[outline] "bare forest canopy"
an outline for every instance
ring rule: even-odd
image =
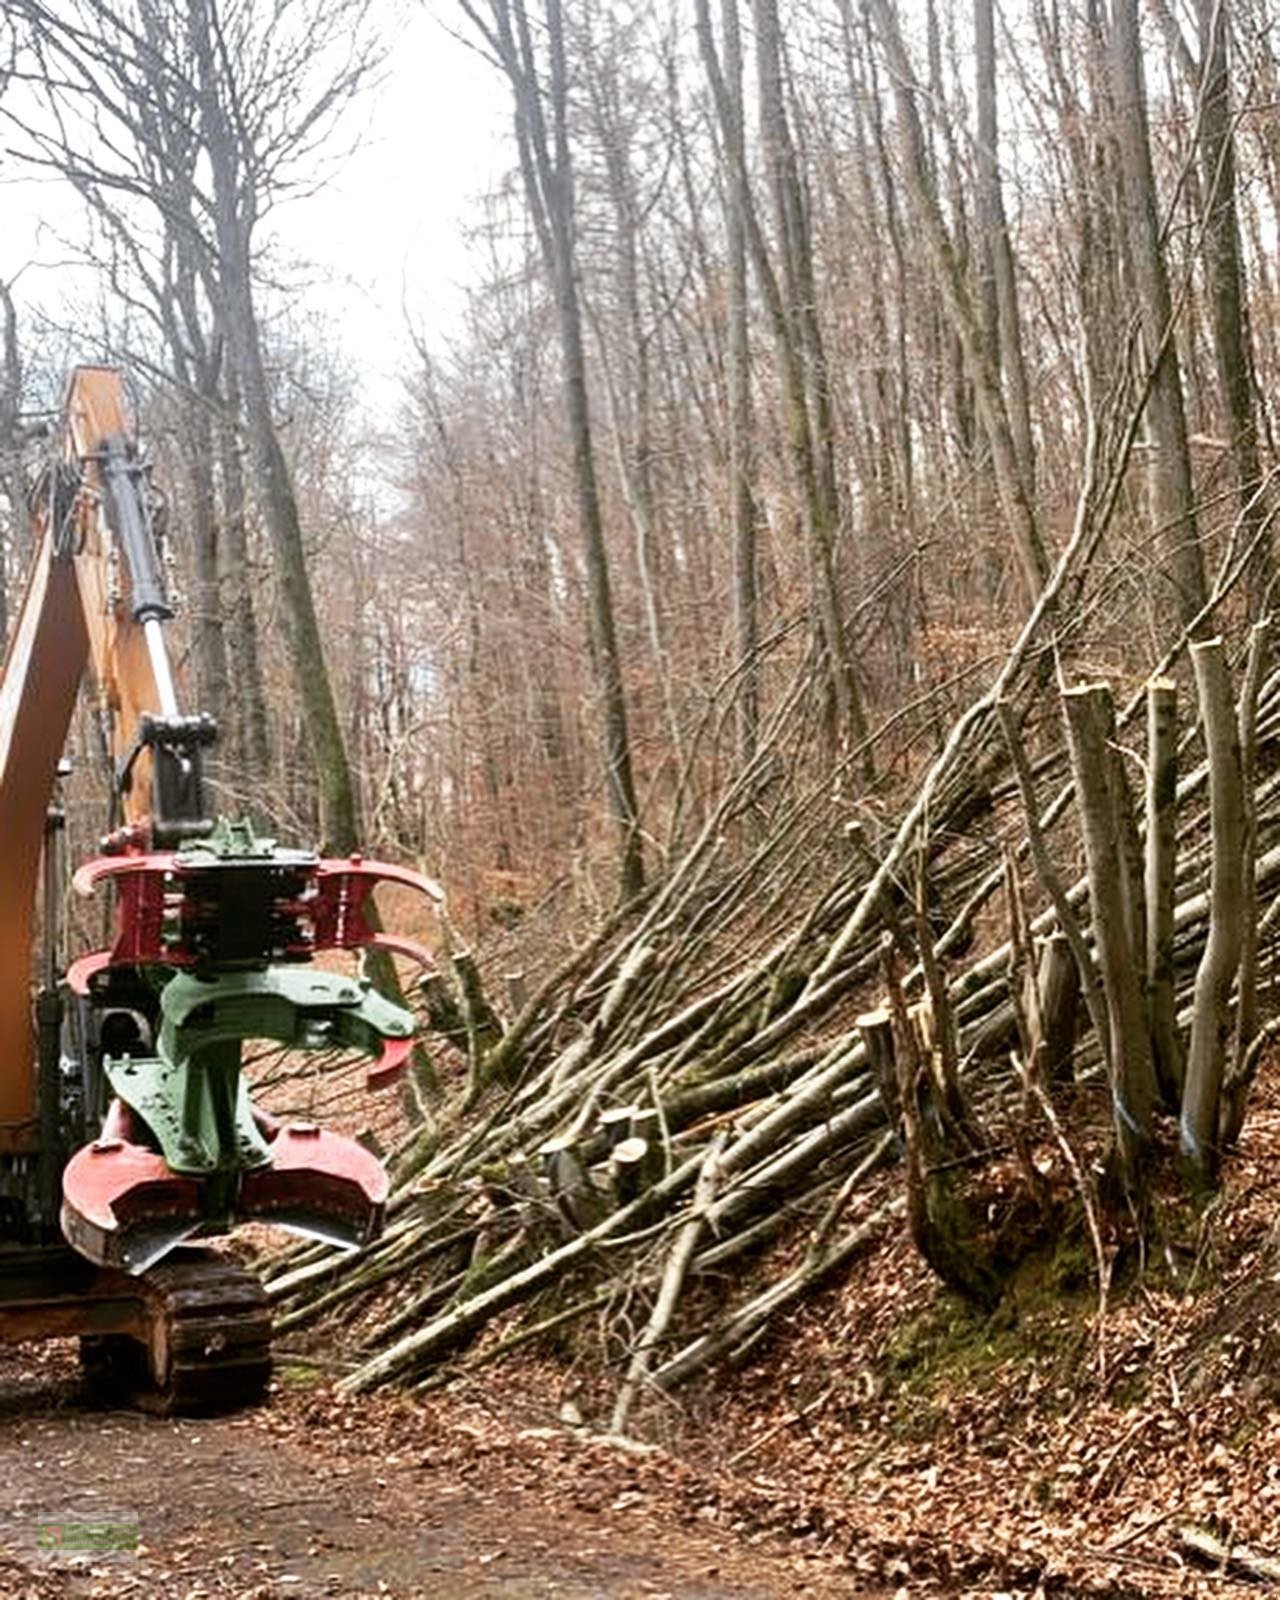
[[[287,1328],[356,1302],[362,1353],[351,1386],[416,1376],[492,1327],[475,1361],[591,1313],[623,1375],[613,1420],[742,1343],[903,1212],[929,1262],[961,1293],[990,1304],[1015,1260],[1072,1213],[1089,1238],[1103,1299],[1119,1245],[1146,1226],[1148,1193],[1173,1145],[1193,1193],[1211,1187],[1241,1124],[1266,1037],[1280,826],[1275,774],[1280,685],[1268,662],[1275,506],[1280,125],[1276,38],[1265,0],[1030,0],[1026,6],[694,0],[668,11],[583,0],[462,0],[447,19],[510,88],[511,178],[477,209],[474,284],[447,348],[408,338],[398,437],[361,438],[342,364],[287,316],[259,242],[274,203],[305,186],[386,62],[391,19],[357,0],[12,1],[0,56],[9,157],[58,175],[82,197],[104,273],[98,347],[127,357],[164,486],[199,701],[227,728],[221,783],[288,833],[418,860],[452,889],[452,925],[423,998],[439,1060],[420,1069],[388,1236],[343,1274],[315,1250],[283,1261],[274,1285]],[[6,292],[0,451],[9,583],[22,565],[21,415],[43,355]],[[715,1306],[683,1291],[757,1256],[785,1225],[809,1229],[803,1252]],[[860,1185],[900,1159],[907,1193],[864,1215]]]

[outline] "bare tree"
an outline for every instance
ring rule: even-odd
[[[14,13],[25,27],[37,65],[27,76],[45,95],[48,114],[39,125],[25,124],[29,159],[69,174],[81,186],[146,203],[181,247],[174,295],[190,294],[195,271],[202,275],[234,370],[257,497],[271,538],[294,672],[320,787],[322,826],[329,847],[345,853],[358,845],[356,797],[316,616],[295,493],[274,418],[254,282],[254,232],[272,204],[298,180],[313,181],[316,155],[339,115],[375,70],[379,53],[365,25],[366,0],[331,5],[294,0],[267,13],[239,0],[144,0],[124,10],[91,0],[56,9],[37,0],[15,0]],[[202,592],[216,583],[216,560],[206,539],[201,557]],[[216,685],[220,670],[211,644],[205,664]]]
[[[866,741],[867,725],[847,640],[839,565],[842,516],[835,470],[830,379],[817,305],[811,224],[787,102],[780,20],[776,0],[753,0],[759,117],[774,228],[781,318],[788,370],[793,374],[788,387],[788,421],[805,503],[814,572],[813,586],[821,640],[843,736],[860,745]]]
[[[1035,459],[1029,394],[1023,354],[1015,265],[1006,220],[1000,171],[997,74],[993,0],[974,0],[974,44],[976,75],[977,146],[976,155],[976,201],[981,289],[980,296],[992,368],[1003,373],[1009,418],[1025,492],[1033,505],[1035,498]]]
[[[214,0],[190,0],[188,11],[200,126],[211,172],[219,318],[236,373],[255,482],[272,543],[298,691],[308,724],[320,782],[323,826],[330,849],[347,854],[360,846],[357,800],[317,619],[296,495],[274,416],[253,282],[252,253],[254,230],[270,192],[259,176],[288,151],[287,139],[305,140],[362,84],[376,62],[370,49],[355,52],[337,77],[323,84],[289,133],[284,106],[268,106],[267,118],[257,97],[267,85],[256,81],[252,34],[235,43]],[[364,15],[360,5],[313,18],[317,29],[358,28]]]
[[[1239,513],[1249,543],[1257,545],[1251,569],[1251,595],[1254,614],[1260,614],[1274,569],[1266,505],[1260,490],[1262,481],[1237,201],[1237,167],[1230,73],[1231,9],[1220,0],[1196,0],[1202,70],[1200,128],[1204,206],[1204,252],[1212,314],[1213,339],[1219,387],[1228,427]]]
[[[916,101],[915,78],[895,13],[887,0],[865,0],[884,51],[898,115],[902,167],[914,214],[924,237],[938,290],[949,312],[991,451],[1000,504],[1021,565],[1025,591],[1034,599],[1040,593],[1048,573],[1048,560],[1023,477],[999,375],[993,368],[980,317],[940,206],[929,166],[922,123]]]
[[[726,114],[721,133],[729,147],[722,183],[725,233],[729,466],[733,562],[733,600],[736,647],[743,677],[736,704],[739,755],[744,764],[754,756],[758,738],[760,703],[757,652],[760,635],[754,437],[751,394],[751,369],[744,178],[746,163],[742,86],[743,68],[738,0],[722,0],[723,75],[726,91]]]
[[[594,671],[602,705],[606,780],[620,840],[622,889],[628,897],[639,892],[644,882],[642,840],[631,756],[625,687],[615,625],[610,569],[602,519],[585,360],[575,232],[574,174],[569,127],[568,76],[561,0],[546,0],[547,78],[546,88],[524,0],[492,0],[488,18],[465,0],[459,2],[508,78],[514,99],[517,143],[527,203],[554,293],[564,376],[564,403],[572,453],[589,602],[588,615]]]
[[[1151,155],[1137,0],[1116,0],[1112,16],[1111,55],[1117,138],[1124,184],[1125,228],[1147,360],[1152,369],[1147,408],[1152,444],[1148,481],[1152,523],[1166,553],[1163,572],[1175,592],[1177,615],[1188,623],[1204,609],[1206,594],[1177,346],[1174,338],[1173,307],[1161,233]]]
[[[20,551],[25,531],[25,503],[20,444],[20,415],[22,371],[17,314],[10,285],[0,282],[0,494],[6,503],[7,523],[0,525],[0,642],[8,638],[10,550]]]
[[[229,674],[229,692],[236,709],[236,754],[246,770],[259,776],[268,772],[271,750],[258,621],[250,561],[245,482],[241,456],[239,387],[233,372],[224,374],[223,404],[217,413],[215,450],[219,470],[222,519],[221,558],[222,595],[227,621],[235,631],[236,672]]]

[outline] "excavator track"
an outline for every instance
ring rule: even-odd
[[[213,1250],[183,1248],[135,1280],[144,1297],[148,1335],[146,1342],[124,1335],[87,1336],[81,1340],[81,1364],[91,1388],[105,1399],[162,1415],[208,1415],[235,1411],[262,1401],[271,1375],[271,1315],[265,1291],[255,1274]]]

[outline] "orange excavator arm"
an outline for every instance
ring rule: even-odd
[[[349,1048],[371,1056],[370,1085],[388,1081],[403,1069],[413,1040],[413,1017],[366,982],[309,965],[318,951],[382,947],[427,960],[426,951],[383,934],[370,899],[379,882],[390,880],[438,898],[436,887],[412,872],[356,857],[327,861],[259,837],[247,820],[207,816],[200,760],[217,733],[209,717],[182,715],[162,630],[170,614],[150,519],[146,481],[117,372],[82,366],[69,380],[59,452],[35,517],[35,562],[0,680],[0,1071],[0,1159],[33,1155],[48,1169],[66,1120],[55,1101],[66,1073],[58,1038],[69,1007],[93,1045],[87,1067],[106,1113],[85,1131],[98,1136],[67,1160],[60,1150],[62,1232],[92,1262],[140,1273],[184,1239],[221,1232],[253,1216],[356,1245],[381,1226],[386,1173],[362,1146],[320,1128],[282,1125],[255,1105],[240,1070],[243,1040],[270,1036],[299,1051]],[[118,827],[74,880],[83,893],[110,882],[116,892],[117,933],[111,948],[80,959],[32,1004],[33,952],[42,845],[60,757],[86,667],[108,720]]]
[[[67,732],[88,654],[87,633],[73,563],[54,558],[53,536],[46,519],[37,541],[35,561],[0,681],[0,902],[5,909],[0,921],[0,1152],[30,1153],[38,1149],[35,1034],[31,994],[37,894],[46,817]]]
[[[136,615],[135,575],[129,559],[119,559],[122,530],[114,530],[106,473],[139,473],[132,445],[134,430],[125,403],[121,374],[111,368],[81,367],[72,372],[65,403],[64,455],[68,469],[80,473],[81,485],[74,515],[72,557],[96,690],[110,717],[111,754],[117,765],[125,755],[123,742],[134,735],[146,715],[176,710],[176,699],[163,649],[149,647],[149,639],[159,644],[159,623],[171,614],[161,595],[151,598],[151,615]],[[136,824],[146,815],[150,758],[145,750],[122,804],[125,820]]]
[[[34,560],[0,680],[0,901],[6,912],[0,923],[0,1151],[32,1151],[37,1147],[35,1035],[31,1001],[32,956],[44,825],[83,675],[90,666],[102,707],[109,711],[113,762],[123,760],[125,737],[164,704],[145,622],[135,618],[131,606],[133,574],[113,546],[104,481],[105,449],[109,440],[126,448],[134,433],[118,371],[86,365],[73,371],[66,390],[59,458],[33,516]],[[136,824],[145,817],[150,777],[150,751],[141,750],[121,806],[125,821]]]

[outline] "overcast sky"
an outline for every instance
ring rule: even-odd
[[[292,204],[278,219],[282,243],[329,274],[329,285],[313,290],[318,304],[342,324],[342,344],[369,374],[370,383],[382,393],[406,352],[405,310],[432,341],[449,332],[470,267],[464,233],[467,222],[477,219],[476,200],[511,163],[509,90],[497,70],[448,32],[439,19],[455,20],[461,13],[444,0],[430,9],[415,7],[393,45],[385,81],[371,99],[368,134],[328,188],[315,197]]]
[[[396,30],[382,82],[354,112],[349,129],[365,128],[360,144],[320,193],[283,205],[269,220],[283,255],[312,264],[307,299],[337,327],[336,341],[363,372],[370,412],[385,419],[396,400],[395,375],[406,351],[405,312],[433,343],[449,334],[470,269],[464,230],[477,214],[475,201],[511,163],[507,87],[497,72],[442,25],[461,16],[446,0],[407,7]],[[19,300],[55,309],[71,287],[60,236],[79,237],[82,231],[61,184],[20,178],[7,163],[0,195],[0,279],[11,281],[19,272]]]

